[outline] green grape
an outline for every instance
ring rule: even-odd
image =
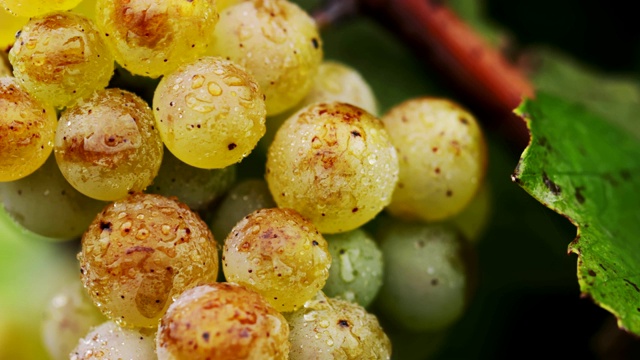
[[[78,254],[84,286],[94,302],[106,316],[123,326],[132,327],[155,327],[173,299],[185,290],[203,283],[215,281],[218,273],[218,259],[217,244],[204,222],[185,205],[175,200],[152,194],[136,194],[107,206],[97,217],[82,237],[82,251]]]
[[[109,359],[146,360],[155,359],[155,353],[154,334],[148,330],[132,329],[122,328],[112,321],[108,321],[94,329],[78,342],[77,347],[68,355],[70,360],[96,360]]]
[[[221,202],[214,212],[210,225],[215,238],[220,239],[226,239],[234,226],[243,218],[256,210],[268,208],[273,208],[277,206],[274,201],[264,180],[254,179],[250,179],[239,183],[229,190],[226,196]]]
[[[435,331],[444,329],[456,321],[464,312],[471,290],[473,269],[469,254],[470,249],[461,236],[453,227],[437,224],[406,223],[391,218],[383,225],[378,238],[384,258],[385,268],[383,285],[378,296],[380,311],[397,324],[412,331]]]
[[[0,182],[13,181],[24,177],[34,172],[46,161],[52,150],[57,117],[54,109],[50,106],[43,104],[28,93],[20,86],[15,78],[9,77],[0,77],[0,129],[0,178]]]
[[[168,73],[184,63],[193,61],[204,54],[212,39],[212,34],[219,17],[214,0],[185,1],[181,0],[97,0],[96,22],[119,64],[133,74],[147,76],[155,78]]]
[[[266,97],[267,114],[274,115],[283,112],[292,107],[304,98],[310,89],[323,56],[321,40],[315,23],[312,18],[296,5],[286,0],[255,0],[240,3],[223,10],[220,20],[215,29],[215,40],[211,49],[211,54],[229,59],[241,65],[254,75]]]
[[[28,22],[29,18],[27,17],[17,17],[8,12],[4,7],[0,5],[0,24],[2,24],[0,27],[0,49],[6,49],[14,44],[15,40],[16,33]],[[4,51],[0,51],[1,52],[4,56]]]
[[[257,84],[251,75],[232,62],[217,57],[204,57],[195,62],[183,66],[162,79],[156,90],[153,101],[154,113],[163,140],[168,149],[179,159],[192,166],[209,169],[225,167],[240,161],[250,153],[265,132],[265,111],[264,98]]]
[[[31,17],[40,16],[55,11],[70,10],[83,0],[45,0],[47,1],[39,0],[0,0],[0,6],[16,16],[27,17]]]
[[[32,232],[49,238],[66,240],[76,238],[82,235],[97,213],[104,207],[105,203],[90,198],[80,193],[71,186],[62,175],[56,163],[54,156],[50,156],[43,166],[27,177],[12,182],[0,183],[0,200],[5,209],[15,221],[28,230]]]
[[[325,236],[329,245],[329,249],[332,259],[330,274],[323,291],[327,296],[334,297],[357,303],[364,307],[369,306],[374,299],[382,285],[383,271],[383,258],[380,250],[369,234],[359,228],[350,232]]]
[[[98,90],[106,87],[113,73],[114,68],[113,57],[100,36],[92,21],[80,15],[68,12],[60,12],[32,19],[23,27],[14,45],[9,53],[9,58],[14,70],[14,75],[29,92],[41,100],[57,107],[63,107]]]
[[[169,152],[165,152],[163,158],[161,167],[152,185],[147,188],[147,192],[154,193],[166,196],[175,196],[193,210],[204,210],[212,203],[223,195],[235,181],[236,177],[236,170],[235,166],[231,166],[221,169],[217,169],[209,170],[196,168],[188,165],[179,160]]]
[[[290,344],[288,340],[289,327],[284,317],[257,293],[239,285],[231,283],[213,283],[188,290],[178,297],[161,320],[156,339],[158,360],[203,360],[207,359],[226,360],[281,360],[288,359]]]
[[[68,360],[71,352],[77,345],[80,339],[90,331],[92,327],[100,325],[106,320],[99,311],[93,304],[80,284],[77,280],[59,291],[50,301],[46,309],[42,327],[42,337],[46,348],[53,360]]]
[[[485,140],[474,117],[458,105],[448,100],[429,98],[419,98],[407,101],[393,108],[382,119],[398,152],[400,160],[400,176],[388,211],[396,216],[410,220],[439,221],[460,213],[471,201],[482,184],[486,169],[487,156]]]
[[[303,107],[319,102],[339,101],[360,107],[373,115],[377,116],[378,112],[376,99],[370,86],[356,70],[344,64],[334,61],[325,61],[320,64],[319,69],[309,93],[304,99],[293,108],[287,112],[267,118],[267,131],[264,137],[260,140],[259,146],[266,150],[273,140],[277,131],[284,121],[285,121]]]
[[[328,277],[331,260],[326,241],[311,222],[290,209],[273,208],[258,210],[245,217],[234,227],[224,243],[222,263],[227,281],[238,283],[259,292],[275,308],[281,312],[293,311],[299,308],[323,287]]]
[[[108,89],[96,92],[91,96],[81,100],[73,106],[66,109],[61,116],[55,138],[55,156],[61,171],[67,180],[80,192],[90,197],[101,200],[115,200],[125,197],[128,193],[142,191],[151,183],[158,172],[162,161],[163,149],[159,133],[156,129],[152,111],[146,103],[136,95],[119,89]]]
[[[327,298],[321,291],[315,298],[307,302],[302,309],[286,315],[290,328],[291,351],[289,356],[290,360],[305,360],[309,359],[324,360],[342,359],[347,360],[366,360],[391,359],[391,343],[374,315],[368,313],[364,308],[357,304],[342,300]]]
[[[483,236],[491,218],[492,208],[491,190],[488,182],[485,182],[469,205],[461,212],[448,220],[448,222],[452,224],[472,243],[476,243]]]
[[[359,108],[348,104],[335,103],[320,103],[304,108],[286,121],[278,131],[268,153],[266,177],[270,189],[278,206],[295,209],[310,220],[324,233],[344,232],[357,228],[373,218],[389,203],[398,178],[398,160],[396,152],[381,121]]]

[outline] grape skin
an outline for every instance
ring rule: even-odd
[[[162,161],[163,151],[161,139],[151,110],[147,104],[135,94],[117,89],[108,89],[94,93],[91,97],[82,100],[62,113],[55,139],[55,156],[61,171],[65,177],[78,191],[92,198],[109,201],[123,198],[129,193],[143,190],[152,183],[159,170]]]
[[[288,359],[290,344],[288,340],[289,327],[284,317],[277,311],[261,296],[255,292],[233,283],[216,283],[197,287],[186,291],[178,297],[161,320],[156,339],[158,360],[203,360],[207,359],[226,360],[280,360]]]
[[[283,112],[292,107],[306,96],[310,89],[323,56],[321,40],[314,20],[295,4],[284,0],[254,0],[240,3],[224,10],[215,29],[215,38],[210,54],[227,58],[243,66],[255,77],[266,97],[267,112],[270,116]]]
[[[342,300],[327,298],[321,291],[315,298],[307,302],[302,309],[286,315],[290,328],[290,339],[292,348],[289,358],[293,360],[306,360],[310,359],[321,360],[364,360],[391,359],[391,343],[374,315],[367,313],[365,309],[357,304]]]
[[[358,107],[342,103],[317,103],[301,110],[286,121],[278,131],[267,156],[266,180],[278,206],[294,209],[309,219],[324,233],[334,233],[353,230],[375,217],[389,202],[398,178],[398,157],[387,132],[379,120]]]
[[[112,321],[108,321],[94,329],[78,342],[77,346],[71,353],[69,359],[72,360],[118,359],[139,360],[146,360],[155,359],[155,346],[153,333],[146,330],[122,328]]]
[[[0,6],[16,16],[25,17],[32,17],[44,15],[44,14],[56,11],[68,10],[73,8],[83,0],[48,0],[44,1],[40,0],[0,0]]]
[[[14,220],[27,230],[52,239],[67,240],[79,238],[93,220],[95,216],[106,204],[81,194],[68,183],[61,173],[53,155],[50,155],[46,163],[33,173],[26,177],[15,181],[0,183],[0,201],[6,210]]]
[[[82,250],[78,255],[84,287],[104,314],[122,326],[133,327],[154,327],[176,296],[191,287],[216,280],[218,271],[218,258],[217,245],[205,223],[184,204],[158,195],[146,194],[136,194],[109,205],[97,216],[82,238]]]
[[[106,87],[114,71],[114,60],[92,21],[80,15],[68,12],[60,12],[32,19],[23,27],[14,45],[9,53],[9,58],[14,70],[14,75],[29,92],[42,101],[57,107],[63,107],[98,90]]]
[[[368,307],[374,299],[382,285],[383,273],[383,258],[380,250],[370,235],[360,228],[346,233],[325,235],[332,259],[330,274],[323,291],[327,296],[355,302],[364,307]]]
[[[154,112],[163,141],[169,150],[180,160],[192,166],[206,169],[223,168],[240,161],[250,153],[265,132],[266,113],[263,95],[253,77],[242,68],[231,62],[217,57],[206,57],[184,66],[162,79],[156,90],[153,101]]]
[[[153,181],[153,184],[147,188],[147,192],[159,194],[165,196],[175,196],[193,210],[204,210],[211,204],[222,196],[234,183],[236,179],[236,166],[231,166],[221,169],[215,169],[211,170],[201,169],[190,166],[179,160],[169,152],[164,152],[162,163],[158,174]]]
[[[0,5],[0,23],[3,26],[0,26],[0,49],[8,49],[8,47],[14,44],[15,40],[15,36],[18,31],[28,22],[29,18],[25,17],[17,17],[8,12],[4,7]],[[6,56],[6,52],[2,51],[0,53],[0,58]],[[0,74],[3,72],[0,69]],[[3,66],[0,64],[0,68]]]
[[[193,61],[204,54],[211,41],[213,32],[219,17],[214,0],[185,1],[181,0],[97,0],[96,22],[119,64],[133,74],[148,76],[154,78],[167,74],[182,64]]]
[[[474,269],[470,249],[456,229],[449,225],[437,224],[408,223],[394,219],[386,219],[377,236],[384,258],[385,268],[383,285],[378,296],[378,309],[397,325],[412,331],[437,331],[445,329],[462,316],[466,307],[472,289]]]
[[[448,100],[433,98],[420,98],[407,101],[391,109],[382,119],[398,152],[400,160],[400,177],[388,211],[395,216],[410,220],[439,221],[458,214],[470,203],[482,184],[486,170],[487,155],[485,141],[475,118],[457,104]]]
[[[0,77],[0,129],[0,178],[0,182],[12,181],[23,178],[36,170],[44,163],[51,153],[53,146],[54,135],[57,119],[55,111],[52,107],[42,103],[26,92],[14,77]]]
[[[291,209],[272,208],[258,210],[247,216],[234,227],[225,242],[222,261],[226,281],[235,282],[253,289],[263,295],[272,306],[282,312],[294,311],[315,295],[324,285],[329,275],[331,257],[325,240],[312,223]]]

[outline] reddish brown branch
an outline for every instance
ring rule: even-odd
[[[517,107],[523,97],[532,97],[534,93],[533,86],[520,70],[506,60],[504,55],[485,41],[450,9],[440,1],[432,0],[338,0],[347,3],[358,2],[359,10],[375,18],[408,41],[411,47],[434,62],[456,86],[464,92],[476,106],[488,111],[493,119],[489,125],[498,126],[518,147],[523,147],[529,142],[529,135],[523,120],[511,113]],[[339,12],[327,12],[335,18]],[[328,0],[326,9],[335,1]],[[324,17],[325,22],[330,17]]]

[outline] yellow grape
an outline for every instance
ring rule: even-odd
[[[235,282],[255,290],[265,297],[269,303],[281,312],[293,311],[299,308],[323,287],[328,277],[331,258],[326,241],[310,221],[291,209],[274,208],[258,210],[245,217],[232,230],[225,242],[223,251],[222,264],[227,281]]]
[[[58,124],[55,141],[55,153],[57,162],[65,178],[80,192],[95,199],[110,201],[125,197],[128,193],[142,191],[151,184],[161,165],[163,150],[161,139],[155,125],[153,114],[147,103],[136,95],[119,89],[109,89],[97,92],[64,111]]]
[[[183,63],[195,60],[205,52],[211,41],[214,29],[219,17],[214,0],[164,0],[97,0],[96,23],[114,54],[117,62],[131,73],[155,78],[168,73]]]
[[[70,360],[125,360],[149,360],[155,358],[154,333],[146,329],[128,329],[122,328],[112,321],[107,321],[93,329],[80,340],[75,348],[67,357]]]
[[[306,96],[313,82],[323,55],[320,37],[315,23],[312,18],[296,5],[286,0],[255,0],[240,3],[224,10],[215,31],[215,40],[212,46],[211,54],[225,57],[241,65],[254,75],[266,97],[267,113],[273,115],[283,112],[292,107]]]
[[[43,15],[55,11],[70,10],[80,3],[83,0],[0,0],[0,6],[16,16],[27,17],[33,17]]]
[[[396,152],[381,121],[360,108],[342,103],[317,103],[301,110],[286,121],[278,131],[268,153],[266,175],[270,190],[278,206],[295,209],[310,220],[324,233],[334,233],[352,230],[371,220],[389,203],[398,178],[398,161]]]
[[[419,98],[404,102],[390,110],[382,119],[400,156],[400,174],[398,184],[388,209],[391,214],[406,219],[420,219],[426,221],[436,221],[445,219],[461,212],[472,200],[481,186],[486,170],[487,155],[485,140],[475,117],[457,104],[448,100],[433,98]]]
[[[16,33],[26,24],[29,19],[28,17],[17,17],[13,15],[1,6],[0,7],[0,24],[2,24],[0,27],[0,50],[6,49],[10,46],[15,42]],[[1,58],[4,55],[0,55]]]
[[[231,283],[213,283],[188,290],[178,297],[161,320],[156,339],[158,360],[204,360],[208,359],[225,360],[287,360],[290,349],[289,337],[289,327],[284,317],[257,293],[239,285]]]
[[[206,169],[223,168],[240,161],[251,152],[265,132],[265,121],[266,113],[263,95],[253,77],[243,69],[230,61],[215,57],[204,57],[195,62],[182,66],[174,72],[162,79],[156,90],[153,101],[154,114],[163,140],[168,149],[179,159],[192,166]]]
[[[99,213],[82,238],[82,249],[78,256],[80,263],[83,284],[93,301],[107,317],[126,327],[155,327],[175,297],[187,289],[203,283],[215,281],[218,273],[218,259],[217,244],[206,224],[185,205],[176,200],[150,194],[135,194],[122,200],[112,203]]]
[[[0,182],[18,180],[34,172],[46,161],[52,150],[55,130],[57,123],[56,111],[50,106],[43,104],[24,90],[13,77],[0,77],[0,129]]]
[[[24,26],[9,54],[9,59],[13,67],[14,75],[28,91],[38,98],[57,107],[63,107],[80,98],[87,96],[96,90],[105,88],[113,73],[114,67],[113,58],[99,34],[92,21],[80,15],[68,12],[60,12],[32,19]]]

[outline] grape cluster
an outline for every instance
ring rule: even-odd
[[[483,186],[487,159],[484,138],[474,116],[452,101],[427,97],[405,101],[379,118],[376,97],[365,80],[353,67],[323,59],[322,41],[314,20],[295,4],[286,0],[211,0],[96,0],[88,8],[71,10],[79,1],[0,0],[0,5],[12,14],[31,17],[21,29],[8,55],[9,65],[0,58],[0,195],[5,210],[25,229],[58,240],[82,238],[78,257],[83,293],[72,283],[52,300],[45,321],[45,343],[53,358],[208,359],[391,359],[392,345],[374,312],[405,332],[443,331],[462,315],[473,290],[473,251],[467,241],[479,238],[487,220],[490,190]],[[247,158],[266,163],[264,179],[249,178],[234,166]]]

